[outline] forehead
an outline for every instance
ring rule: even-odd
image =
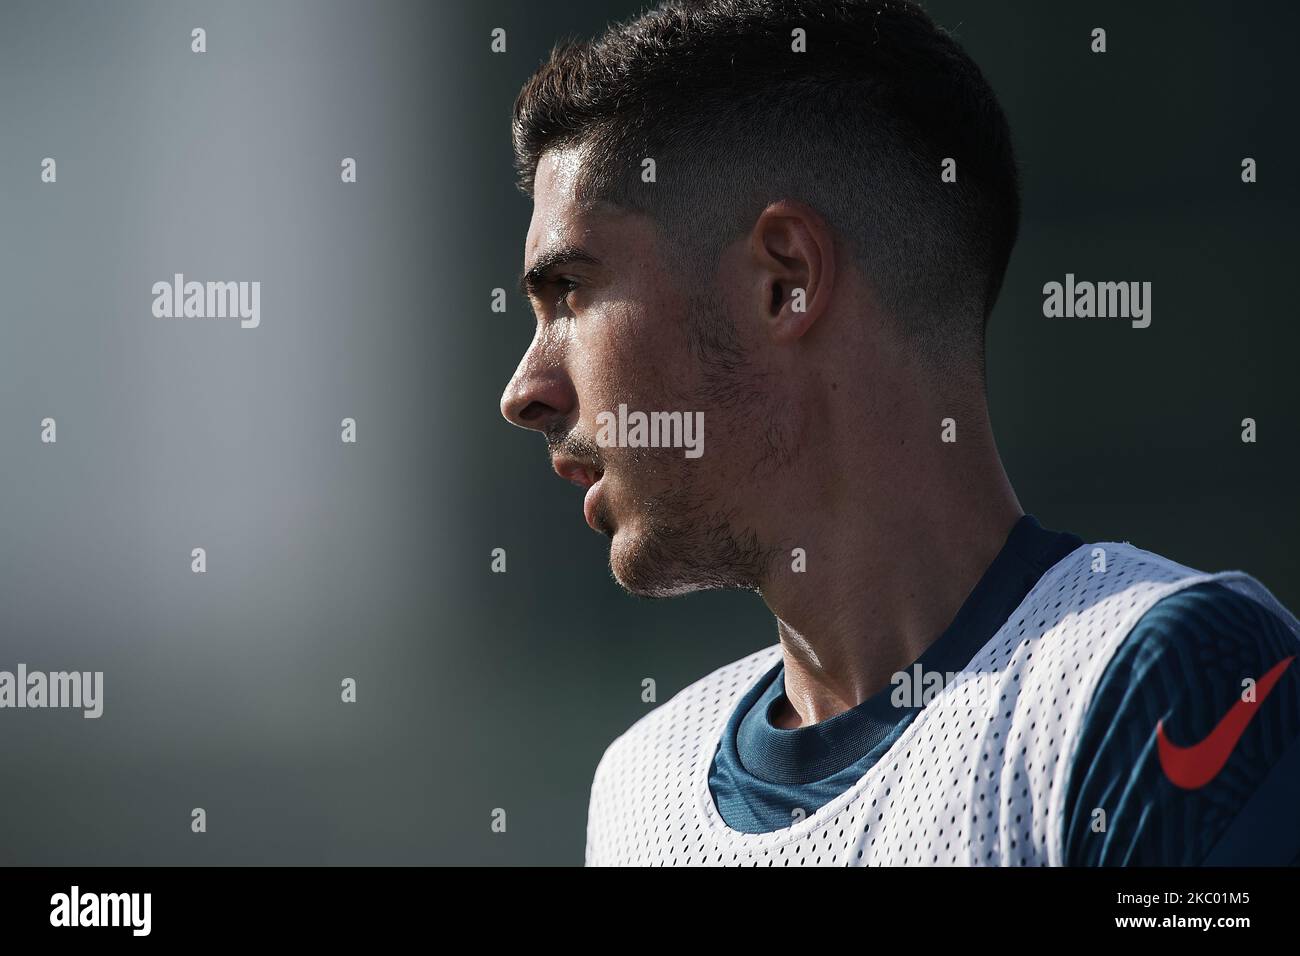
[[[646,216],[602,202],[594,204],[581,202],[577,192],[585,154],[580,146],[545,151],[539,160],[534,179],[532,217],[525,243],[524,262],[526,269],[549,251],[575,247],[584,249],[607,264],[636,255],[643,257],[653,252],[656,229]]]
[[[525,249],[526,259],[544,243],[559,245],[565,240],[576,238],[572,233],[577,221],[584,215],[577,198],[577,188],[582,159],[580,151],[575,149],[546,151],[539,159],[534,180],[534,207]]]

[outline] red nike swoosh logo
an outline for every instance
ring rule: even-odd
[[[1167,778],[1176,786],[1190,790],[1202,787],[1211,781],[1225,765],[1238,741],[1264,701],[1295,657],[1293,655],[1282,660],[1261,677],[1256,688],[1256,699],[1252,701],[1238,700],[1205,739],[1185,748],[1174,744],[1166,736],[1162,720],[1157,723],[1156,733],[1159,762]]]

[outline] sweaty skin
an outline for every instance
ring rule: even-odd
[[[557,472],[585,487],[590,523],[611,538],[611,573],[629,592],[660,597],[719,587],[755,589],[775,616],[785,664],[786,710],[773,716],[785,728],[825,721],[881,690],[944,631],[1023,513],[995,449],[979,370],[934,372],[875,303],[868,276],[816,211],[798,202],[776,201],[759,212],[749,230],[724,249],[712,281],[674,273],[655,220],[639,213],[580,202],[576,185],[585,154],[577,147],[547,151],[537,166],[533,213],[523,252],[525,272],[551,264],[529,290],[537,321],[535,336],[503,394],[500,409],[509,422],[544,433]],[[621,448],[596,445],[597,415],[624,403],[632,410],[704,412],[704,455],[690,460],[677,448]],[[940,441],[944,418],[956,419],[957,442]],[[792,570],[793,548],[805,549],[806,571]],[[804,289],[802,311],[793,290]]]

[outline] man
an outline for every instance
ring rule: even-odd
[[[1300,681],[1296,619],[1245,573],[1204,574],[1124,543],[1093,543],[1046,529],[1024,512],[999,461],[985,403],[984,334],[1019,227],[1019,185],[1007,122],[980,70],[914,5],[895,2],[719,0],[671,3],[591,42],[559,46],[519,93],[512,125],[521,186],[535,201],[526,243],[524,285],[537,315],[536,335],[501,399],[507,420],[545,434],[556,472],[585,488],[586,521],[609,537],[612,575],[630,592],[659,598],[712,587],[756,590],[775,616],[780,643],[705,677],[641,720],[607,749],[592,786],[586,857],[590,864],[1110,864],[1293,863],[1300,852]]]

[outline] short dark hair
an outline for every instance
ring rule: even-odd
[[[984,328],[999,292],[1018,230],[1020,205],[1018,173],[1006,117],[979,67],[918,5],[905,0],[672,0],[589,41],[562,41],[527,82],[515,101],[512,132],[520,189],[531,197],[538,160],[547,149],[583,146],[587,151],[577,190],[584,202],[605,201],[653,216],[671,240],[678,263],[715,267],[722,248],[747,230],[766,203],[782,198],[806,201],[849,243],[882,303],[932,358],[951,360],[976,348],[982,369]],[[657,182],[642,182],[643,158],[655,158]],[[956,160],[956,182],[941,181],[943,159]],[[806,52],[793,51],[796,27],[805,30]]]

